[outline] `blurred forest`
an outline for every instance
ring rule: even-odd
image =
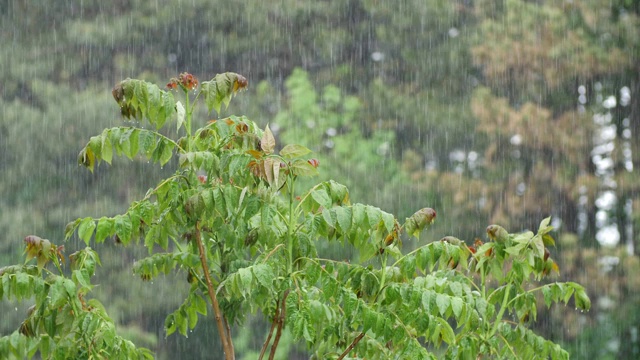
[[[491,223],[499,223],[513,232],[535,227],[542,218],[552,215],[558,242],[551,255],[560,263],[559,280],[571,279],[586,286],[595,306],[587,313],[541,308],[535,331],[565,347],[574,358],[635,359],[640,357],[640,176],[640,0],[575,0],[557,1],[491,0],[363,0],[163,1],[117,0],[112,2],[70,1],[33,2],[0,0],[0,66],[3,70],[0,95],[0,267],[20,261],[23,237],[32,233],[62,243],[65,224],[79,217],[113,215],[124,211],[130,201],[141,197],[163,174],[145,161],[116,160],[111,168],[102,163],[93,174],[77,166],[77,154],[91,136],[122,121],[109,91],[117,81],[130,77],[161,83],[186,70],[206,81],[219,72],[236,71],[249,79],[250,89],[231,104],[226,114],[243,114],[264,126],[268,122],[281,143],[299,142],[317,152],[323,178],[331,178],[350,187],[352,199],[378,206],[403,218],[426,205],[438,210],[437,222],[420,240],[428,243],[451,233],[471,243]],[[213,319],[202,323],[188,338],[163,336],[164,317],[179,305],[186,280],[174,276],[148,284],[131,275],[130,265],[146,251],[112,244],[97,247],[102,259],[95,291],[126,337],[157,352],[158,358],[203,358],[212,352]],[[264,337],[251,322],[235,329],[238,359],[256,358],[248,349],[259,349]],[[29,304],[2,304],[1,335],[14,331]],[[281,358],[306,359],[304,349],[290,345]],[[77,239],[65,244],[68,253],[82,245]]]

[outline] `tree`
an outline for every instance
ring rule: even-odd
[[[169,92],[142,80],[126,79],[114,87],[113,94],[124,117],[149,123],[155,130],[137,126],[112,127],[91,138],[78,157],[78,162],[93,172],[100,162],[111,163],[114,156],[145,157],[163,167],[176,155],[178,170],[131,204],[125,213],[111,217],[83,217],[68,224],[65,232],[68,239],[76,233],[86,244],[104,242],[107,237],[125,245],[142,240],[150,255],[136,262],[133,272],[146,281],[174,271],[182,272],[190,286],[182,305],[165,319],[165,332],[186,334],[211,307],[226,360],[236,358],[231,332],[233,324],[242,324],[248,314],[260,311],[272,325],[259,356],[273,359],[285,327],[296,340],[306,343],[317,358],[435,358],[436,354],[466,359],[482,354],[504,357],[533,356],[568,358],[566,351],[528,329],[527,324],[536,318],[538,301],[568,303],[572,296],[576,307],[587,311],[591,305],[584,288],[575,282],[534,284],[558,267],[545,248],[554,244],[548,217],[541,222],[537,233],[510,234],[497,224],[487,227],[488,242],[477,240],[471,245],[450,235],[402,254],[402,235],[415,238],[436,220],[434,209],[423,207],[401,223],[393,215],[373,206],[351,202],[347,188],[331,179],[300,190],[298,178],[317,175],[319,163],[305,146],[289,144],[279,149],[269,125],[263,130],[245,117],[232,116],[210,121],[194,131],[194,107],[200,101],[219,112],[248,81],[236,73],[222,73],[201,84],[192,74],[184,73],[168,82]],[[35,297],[37,303],[20,330],[0,340],[0,354],[30,357],[38,351],[46,358],[60,358],[72,353],[76,357],[110,358],[119,347],[126,346],[127,356],[149,357],[149,353],[114,335],[113,325],[98,303],[84,300],[98,260],[96,253],[87,247],[71,256],[72,278],[65,278],[61,269],[62,249],[37,236],[25,237],[27,260],[35,258],[38,264],[3,268],[0,295],[19,300]],[[318,257],[316,243],[336,241],[355,247],[358,262]],[[185,134],[178,139],[172,139],[160,131],[170,124]],[[51,261],[59,274],[45,268]],[[183,97],[177,102],[171,88]]]

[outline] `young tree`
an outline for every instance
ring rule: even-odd
[[[145,281],[173,271],[183,272],[191,286],[181,306],[165,319],[167,336],[176,331],[184,335],[197,325],[199,316],[206,316],[212,309],[225,359],[235,359],[231,328],[258,310],[272,323],[258,357],[273,359],[284,329],[311,349],[316,359],[450,358],[473,359],[483,355],[512,358],[568,358],[567,352],[526,327],[536,318],[538,304],[568,303],[573,296],[576,309],[588,310],[591,304],[582,286],[573,282],[538,284],[543,277],[558,269],[546,247],[554,244],[548,218],[542,221],[537,232],[511,234],[498,225],[487,226],[487,243],[477,239],[471,245],[450,235],[402,254],[402,237],[416,237],[436,220],[436,211],[425,206],[401,223],[395,216],[373,206],[351,202],[347,188],[331,179],[301,190],[298,179],[316,175],[321,165],[304,145],[288,144],[280,148],[268,126],[263,130],[246,117],[231,116],[194,126],[196,104],[203,102],[216,113],[249,84],[244,76],[225,72],[201,84],[192,74],[184,73],[168,82],[168,92],[146,81],[127,79],[114,86],[113,95],[124,117],[152,125],[153,130],[139,126],[114,126],[91,138],[77,159],[92,171],[99,162],[111,163],[114,155],[143,156],[163,166],[177,156],[177,169],[122,214],[110,217],[76,219],[66,227],[66,239],[76,234],[88,245],[112,238],[125,245],[142,240],[150,255],[136,263],[133,271]],[[113,323],[96,300],[84,301],[99,257],[88,247],[71,256],[72,278],[65,278],[61,267],[62,249],[36,236],[27,236],[27,261],[36,257],[37,265],[17,265],[1,269],[0,297],[19,299],[35,298],[36,304],[20,330],[0,340],[0,355],[30,357],[39,351],[43,358],[63,358],[72,353],[74,358],[150,357],[150,353],[115,335]],[[356,250],[355,260],[319,258],[317,243],[337,241]],[[170,124],[184,135],[174,140],[160,131]],[[50,261],[57,272],[44,267]]]

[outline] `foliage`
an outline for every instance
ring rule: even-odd
[[[193,109],[202,96],[209,109],[217,109],[248,83],[244,77],[234,73],[220,74],[201,85],[193,75],[184,73],[166,85],[183,95],[184,104],[169,92],[145,81],[126,79],[112,90],[123,116],[150,123],[157,131],[133,126],[112,127],[91,138],[78,157],[78,162],[92,171],[101,161],[111,163],[114,155],[133,158],[141,155],[163,166],[176,155],[178,169],[120,215],[80,218],[66,225],[66,238],[76,234],[88,245],[112,238],[125,245],[142,240],[150,255],[136,262],[133,272],[146,281],[174,271],[183,272],[190,287],[181,306],[165,318],[167,336],[176,331],[186,336],[209,311],[207,301],[213,310],[220,340],[227,360],[236,357],[230,327],[244,322],[248,314],[260,311],[272,325],[259,356],[273,358],[285,327],[312,350],[314,358],[355,358],[384,359],[392,357],[433,358],[441,352],[448,358],[468,359],[480,354],[503,357],[568,358],[566,351],[528,329],[527,324],[536,320],[538,302],[567,304],[573,296],[576,309],[589,310],[590,302],[583,287],[573,282],[533,285],[558,267],[545,248],[554,244],[548,218],[542,221],[537,232],[510,234],[497,224],[487,227],[488,243],[477,239],[472,246],[450,235],[402,254],[402,233],[415,238],[435,221],[436,213],[431,207],[418,210],[401,224],[395,216],[374,206],[351,202],[347,188],[331,179],[303,189],[296,185],[299,178],[317,175],[319,163],[303,145],[288,144],[280,149],[268,125],[264,131],[246,117],[233,116],[212,121],[192,132]],[[59,358],[61,353],[51,352],[50,340],[68,333],[81,337],[87,346],[70,345],[60,339],[55,346],[82,357],[79,351],[88,351],[92,357],[109,358],[114,348],[126,347],[125,356],[149,356],[115,335],[112,323],[97,302],[84,302],[83,297],[91,288],[89,280],[99,260],[90,247],[71,255],[72,279],[63,277],[58,258],[63,254],[48,241],[31,235],[27,240],[27,260],[37,258],[37,265],[3,269],[1,293],[18,300],[35,297],[37,304],[18,335],[2,339],[5,350],[30,357],[39,350],[43,357]],[[351,245],[358,253],[358,262],[317,257],[317,244],[327,241]],[[38,274],[51,259],[61,275],[44,280],[29,275]],[[173,122],[185,135],[174,141],[158,131]],[[67,314],[64,322],[58,312]]]
[[[18,359],[31,358],[38,352],[43,359],[87,359],[91,358],[128,359],[152,359],[150,350],[135,347],[133,343],[117,335],[114,323],[107,314],[103,305],[95,299],[85,300],[85,296],[93,286],[89,281],[100,261],[98,254],[89,247],[69,255],[71,274],[70,278],[63,273],[61,266],[66,260],[62,252],[65,246],[56,246],[48,240],[33,235],[25,237],[26,249],[26,264],[0,267],[0,299],[4,298],[20,301],[33,299],[36,303],[29,308],[28,315],[19,328],[11,334],[0,338],[0,356],[4,359]],[[53,263],[55,270],[51,271],[45,268],[46,263]],[[36,258],[37,265],[29,264],[29,260]]]

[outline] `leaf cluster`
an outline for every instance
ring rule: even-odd
[[[87,359],[91,358],[104,359],[152,359],[152,354],[148,349],[138,348],[131,342],[118,335],[113,321],[107,314],[103,305],[96,299],[85,299],[85,295],[92,289],[90,279],[100,261],[97,253],[88,247],[69,255],[71,274],[70,279],[61,272],[56,273],[43,268],[46,263],[54,263],[60,271],[61,250],[49,252],[45,261],[37,257],[38,265],[28,264],[33,255],[27,254],[27,264],[0,268],[0,300],[34,301],[19,329],[7,336],[0,338],[0,358],[32,358],[37,352],[42,359]],[[32,235],[24,239],[30,252],[37,247],[40,254],[45,254],[52,245],[46,238],[36,245],[34,238],[39,238]]]

